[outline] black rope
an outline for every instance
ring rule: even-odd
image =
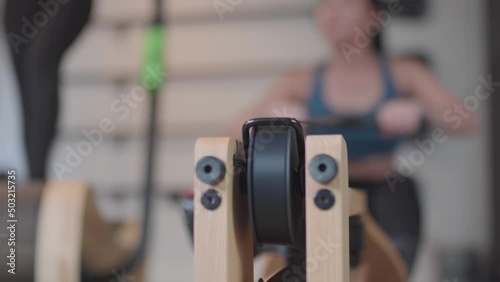
[[[135,269],[143,261],[146,251],[151,227],[152,201],[154,193],[154,183],[155,155],[157,130],[159,90],[155,90],[151,93],[149,123],[147,135],[146,154],[146,162],[144,179],[143,202],[143,211],[141,227],[141,236],[137,247],[124,262],[122,265],[117,267],[108,274],[104,275],[98,275],[91,272],[83,266],[82,277],[82,281],[95,282],[107,282],[117,280],[116,274],[125,275]],[[153,24],[158,25],[164,25],[165,21],[162,14],[163,4],[163,0],[155,0],[155,12]]]

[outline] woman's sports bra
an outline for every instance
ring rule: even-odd
[[[387,101],[393,99],[397,98],[397,92],[390,72],[389,67],[383,57],[379,55],[379,66],[383,77],[385,88],[385,95],[370,112],[361,116],[355,117],[367,121],[365,125],[361,126],[351,126],[347,125],[339,126],[320,125],[310,124],[308,134],[313,135],[342,134],[346,141],[348,149],[348,156],[350,160],[361,160],[373,155],[388,154],[392,153],[399,144],[401,140],[398,138],[389,138],[383,137],[374,120],[379,107]],[[312,96],[308,103],[308,114],[311,119],[320,118],[329,118],[342,117],[329,108],[324,101],[324,78],[327,65],[322,63],[317,68],[314,75],[314,83]]]

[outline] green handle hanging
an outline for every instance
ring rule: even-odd
[[[141,81],[144,88],[150,91],[152,95],[156,95],[166,79],[166,70],[164,64],[164,56],[166,40],[163,26],[157,24],[149,27],[146,36],[145,53],[143,67],[141,75]]]

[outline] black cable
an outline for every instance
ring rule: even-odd
[[[152,209],[152,200],[154,193],[154,167],[155,169],[154,160],[155,162],[154,154],[156,147],[157,118],[158,106],[158,96],[155,90],[151,95],[150,112],[149,121],[150,119],[147,138],[147,156],[146,160],[145,183],[144,192],[143,215],[141,230],[142,230],[140,242],[135,252],[131,255],[120,269],[124,269],[125,271],[134,269],[142,260],[146,251],[148,238],[149,238]]]
[[[151,91],[150,96],[151,97],[150,104],[149,125],[147,134],[146,155],[146,162],[143,197],[143,217],[141,227],[141,236],[138,245],[131,255],[127,258],[123,264],[115,269],[125,274],[136,268],[143,260],[147,248],[147,244],[149,237],[151,221],[152,207],[152,201],[154,193],[154,178],[156,141],[159,100],[159,88]],[[113,273],[102,276],[93,274],[84,268],[82,276],[82,281],[95,282],[109,282],[116,278]],[[162,0],[155,0],[155,12],[153,24],[160,26],[165,23],[162,14],[163,3]]]
[[[161,25],[165,24],[164,18],[163,15],[163,0],[155,0],[155,12],[153,24]]]
[[[146,160],[145,183],[144,190],[143,217],[141,225],[141,237],[138,245],[134,251],[121,266],[114,269],[117,271],[123,272],[125,274],[130,272],[137,267],[140,262],[142,261],[146,251],[148,238],[149,238],[152,209],[152,200],[154,192],[154,185],[153,181],[154,177],[154,153],[156,145],[157,118],[158,104],[158,95],[155,93],[151,93],[151,106],[149,119],[150,119],[147,138],[147,151]],[[87,282],[108,282],[115,278],[113,273],[102,276],[91,273],[89,270],[84,268],[82,276],[82,281]]]

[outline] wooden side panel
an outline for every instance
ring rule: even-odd
[[[350,282],[349,261],[349,201],[347,155],[346,144],[342,136],[307,136],[306,141],[306,231],[307,257],[306,261],[308,282]],[[325,154],[331,156],[338,162],[339,170],[337,177],[327,185],[322,185],[314,180],[307,169],[311,160],[316,156],[321,154]],[[330,209],[325,211],[316,207],[314,200],[316,193],[322,189],[330,190],[335,195],[335,205]]]
[[[0,281],[19,282],[32,282],[34,279],[34,268],[35,262],[34,258],[35,248],[36,229],[40,198],[42,194],[43,183],[39,182],[29,184],[16,187],[16,192],[15,196],[16,202],[16,211],[15,218],[9,217],[8,204],[8,199],[14,199],[9,195],[7,181],[3,179],[0,183],[0,243]],[[15,275],[8,272],[12,265],[8,265],[11,254],[10,249],[15,246],[9,246],[10,241],[8,241],[10,233],[7,229],[11,224],[8,220],[16,220],[16,222],[12,222],[15,226],[16,234],[15,257],[16,255],[15,270]]]
[[[243,150],[241,144],[230,138],[206,138],[197,140],[195,148],[195,164],[204,157],[209,156],[215,157],[224,163],[226,168],[226,175],[220,183],[213,187],[202,182],[195,176],[194,182],[195,202],[194,244],[195,254],[195,282],[253,282],[253,241],[249,221],[247,199],[241,193],[238,183],[238,176],[234,174],[233,157],[243,158]],[[204,192],[210,188],[215,189],[222,198],[221,204],[217,209],[212,211],[205,209],[201,203],[201,198]]]
[[[129,256],[137,248],[140,238],[139,239],[141,225],[139,221],[131,221],[123,223],[119,228],[114,227],[106,223],[101,217],[93,200],[93,195],[89,192],[87,197],[84,221],[82,222],[83,226],[83,236],[81,244],[82,250],[82,258],[86,269],[97,275],[113,275],[118,281],[124,277],[129,277],[133,278],[134,282],[143,282],[144,261],[140,262],[135,269],[125,271],[119,268]]]
[[[136,282],[143,282],[143,262],[130,273],[124,273],[122,269],[117,269],[137,245],[137,237],[139,226],[134,222],[124,224],[121,228],[115,229],[103,221],[96,208],[89,188],[83,184],[75,182],[49,182],[44,188],[40,204],[37,227],[35,250],[35,282],[79,282],[81,277],[81,266],[83,262],[87,269],[93,273],[101,275],[115,275],[118,280],[121,276],[133,277]]]
[[[81,271],[81,249],[83,233],[83,225],[88,189],[84,185],[76,183],[50,183],[46,185],[41,201],[38,222],[38,233],[35,252],[35,282],[76,282],[80,281]]]
[[[366,212],[362,214],[362,220],[364,224],[365,236],[365,249],[362,255],[363,266],[367,268],[367,282],[377,282],[381,281],[388,282],[404,282],[408,281],[408,272],[401,256],[392,244],[390,240],[381,229],[374,221],[370,214]]]

